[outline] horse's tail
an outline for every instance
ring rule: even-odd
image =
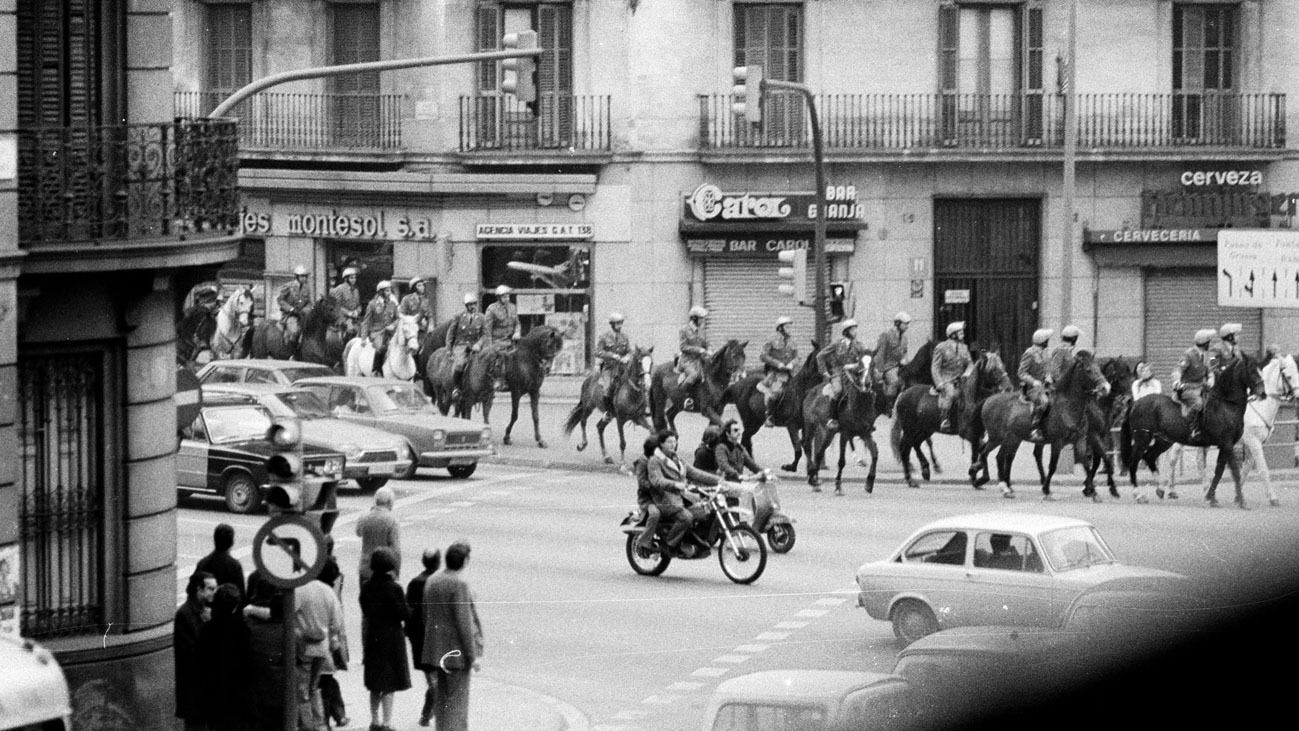
[[[894,410],[894,414],[890,431],[890,446],[895,460],[898,464],[902,464],[901,448],[902,429],[899,408],[900,404],[895,403]]]
[[[569,413],[564,424],[563,430],[565,437],[569,436],[586,415],[584,412],[584,401],[579,398],[579,403],[575,405]]]

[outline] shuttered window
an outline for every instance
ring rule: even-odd
[[[501,39],[506,34],[530,29],[537,32],[539,47],[545,50],[536,63],[537,101],[532,111],[500,92],[504,69],[499,61],[480,62],[477,75],[479,139],[488,142],[508,137],[514,147],[566,147],[572,144],[574,103],[572,58],[573,44],[572,5],[567,2],[504,3],[484,2],[477,5],[475,35],[477,52],[501,50]]]
[[[333,100],[333,143],[342,146],[368,146],[379,128],[379,107],[380,77],[377,71],[331,77]],[[338,65],[380,61],[380,30],[379,7],[378,3],[348,4],[332,4],[333,38],[333,64]]]
[[[251,6],[247,4],[215,4],[207,6],[207,19],[208,44],[206,80],[208,90],[224,97],[228,96],[251,81]]]
[[[1212,269],[1148,270],[1145,280],[1145,357],[1151,364],[1156,377],[1164,381],[1166,393],[1171,391],[1170,377],[1183,352],[1192,345],[1195,332],[1203,328],[1218,329],[1223,323],[1236,322],[1242,323],[1242,331],[1237,337],[1238,346],[1255,355],[1261,350],[1262,328],[1261,308],[1219,307],[1217,303],[1217,280]]]
[[[1002,5],[945,3],[939,7],[938,30],[939,83],[941,126],[944,144],[970,146],[1016,142],[1027,145],[1040,145],[1042,140],[1043,50],[1043,19],[1040,1]]]
[[[18,123],[20,127],[86,127],[100,125],[105,118],[104,90],[116,65],[103,57],[102,20],[116,16],[117,2],[97,0],[17,0]]]
[[[764,78],[795,82],[802,82],[802,6],[797,4],[734,4],[734,66],[758,65],[762,67]],[[803,140],[804,102],[799,94],[773,94],[764,99],[761,132],[767,144],[797,144]]]
[[[1236,107],[1231,95],[1234,90],[1234,72],[1236,37],[1236,7],[1231,5],[1178,4],[1173,7],[1172,82],[1174,97],[1173,121],[1174,135],[1179,138],[1194,140],[1205,138],[1216,140],[1230,133],[1236,122]]]
[[[543,146],[567,146],[571,139],[573,110],[572,67],[572,10],[570,6],[542,4],[537,10],[538,43],[547,52],[539,58],[537,72],[539,133]]]

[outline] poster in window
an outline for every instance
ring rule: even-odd
[[[485,287],[492,288],[500,284],[505,284],[516,290],[555,289],[587,289],[590,285],[590,250],[585,246],[568,245],[550,246],[510,245],[493,245],[482,248],[481,267],[482,281]]]
[[[586,335],[586,325],[587,317],[584,312],[558,312],[546,315],[545,324],[555,328],[563,338],[563,347],[552,362],[551,373],[569,375],[582,373],[585,369]]]
[[[547,315],[555,312],[555,298],[553,294],[539,293],[520,293],[517,297],[517,315]]]
[[[18,546],[11,545],[0,549],[0,635],[18,638],[20,633],[18,603],[18,581],[20,574]]]

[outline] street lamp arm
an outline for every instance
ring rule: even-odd
[[[273,74],[245,85],[222,102],[208,114],[208,118],[220,118],[245,99],[268,88],[288,82],[306,79],[409,68],[528,57],[539,57],[545,49],[535,48],[506,51],[497,51],[447,56],[389,60],[299,69]]]

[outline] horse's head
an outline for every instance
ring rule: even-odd
[[[978,396],[982,396],[1011,391],[1013,387],[1007,370],[998,352],[994,351],[982,351],[975,362],[975,368],[974,387]]]
[[[1287,354],[1282,354],[1269,350],[1262,372],[1265,389],[1267,396],[1287,401],[1294,399],[1299,392],[1299,370],[1293,355]]]
[[[229,320],[237,322],[245,327],[250,324],[254,301],[251,287],[244,286],[238,288],[228,296],[222,308]]]
[[[1231,361],[1216,379],[1213,389],[1223,401],[1230,403],[1242,403],[1246,398],[1265,399],[1267,394],[1261,370],[1256,359],[1241,351],[1238,357]]]
[[[653,362],[653,345],[647,348],[638,346],[633,349],[624,373],[626,382],[629,387],[637,390],[649,388]]]
[[[554,358],[563,348],[563,338],[559,330],[552,326],[546,325],[541,325],[533,328],[521,339],[520,343],[539,355],[541,359],[549,361]]]
[[[417,316],[403,314],[398,316],[397,325],[392,338],[392,346],[408,352],[417,351],[420,345],[420,330]]]
[[[1135,374],[1132,366],[1124,357],[1115,357],[1102,360],[1100,365],[1101,371],[1110,387],[1111,392],[1119,395],[1130,394],[1132,385],[1135,380]]]
[[[737,381],[743,378],[746,358],[744,351],[748,341],[739,341],[735,339],[731,339],[713,355],[710,369],[713,375],[729,384]]]
[[[1084,348],[1076,350],[1072,363],[1063,375],[1056,388],[1057,392],[1072,396],[1101,398],[1110,391],[1110,385],[1096,362],[1094,355],[1090,350]]]

